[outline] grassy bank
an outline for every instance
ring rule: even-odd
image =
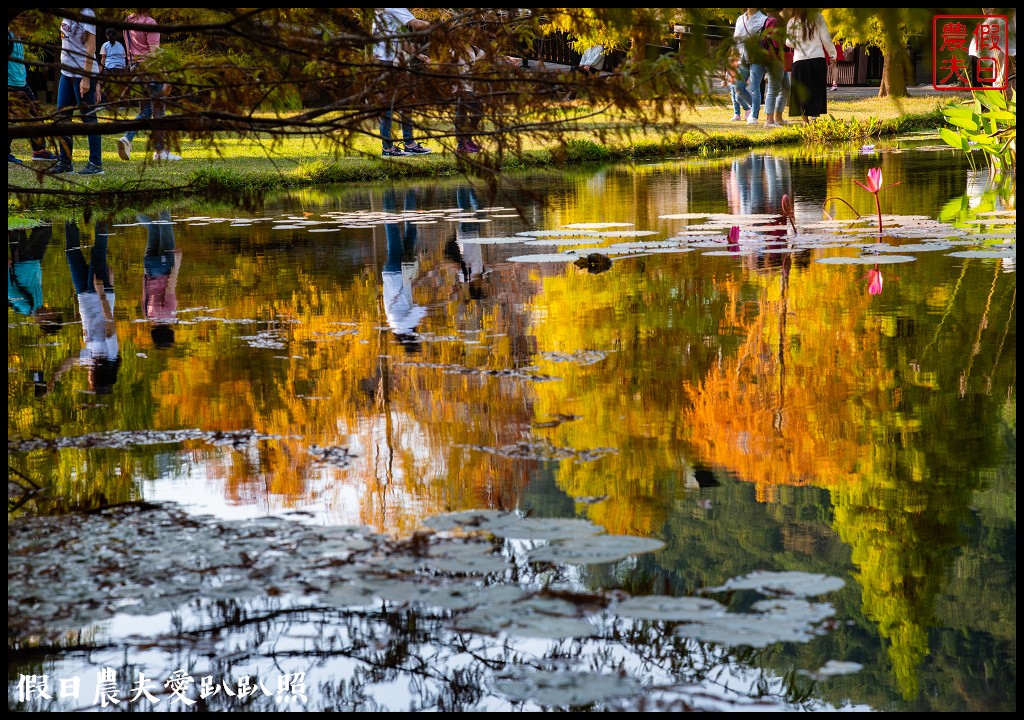
[[[183,139],[173,149],[184,157],[182,161],[155,163],[145,151],[146,134],[136,139],[132,162],[118,159],[115,136],[103,137],[103,176],[62,175],[56,178],[40,174],[45,164],[8,165],[8,215],[89,205],[95,207],[138,207],[166,197],[240,195],[263,190],[308,187],[325,184],[458,175],[603,162],[646,160],[683,156],[705,156],[751,148],[882,137],[943,127],[940,107],[950,101],[946,98],[924,97],[904,100],[899,106],[890,100],[872,99],[830,103],[830,113],[813,132],[797,124],[767,131],[762,126],[728,122],[732,108],[711,104],[682,112],[683,124],[628,125],[619,118],[589,113],[589,108],[567,105],[567,118],[579,117],[572,130],[558,136],[521,134],[515,137],[516,150],[478,155],[471,165],[450,151],[451,137],[427,142],[436,152],[427,156],[381,159],[379,141],[371,131],[357,138],[351,148],[343,148],[325,138],[309,137],[268,140],[219,137],[215,145]],[[85,164],[85,138],[76,138],[75,167]],[[60,193],[36,195],[16,188],[60,188]],[[15,155],[29,158],[27,141],[14,142]],[[482,137],[481,144],[492,149],[498,145],[497,138]],[[102,198],[88,197],[95,192],[108,193]]]

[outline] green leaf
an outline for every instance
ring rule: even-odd
[[[1005,97],[1001,91],[987,90],[979,93],[981,101],[986,107],[1000,109],[1005,109],[1007,106]]]
[[[1015,122],[1016,116],[1015,114],[1007,110],[992,110],[984,113],[983,117],[991,119],[998,122]]]
[[[969,117],[948,117],[947,122],[952,125],[963,128],[972,132],[977,132],[979,129],[978,119],[976,115]]]
[[[951,117],[960,117],[965,118],[975,116],[974,110],[968,106],[952,106],[943,109],[942,112],[947,119]]]
[[[941,128],[939,132],[941,138],[949,145],[955,148],[965,151],[969,151],[968,141],[964,137],[948,128]]]

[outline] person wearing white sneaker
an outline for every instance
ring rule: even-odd
[[[140,67],[144,65],[146,59],[160,49],[160,33],[143,29],[148,26],[157,24],[148,9],[140,9],[126,18],[126,22],[135,24],[136,28],[124,30],[124,37],[129,69],[133,74],[140,75]],[[142,84],[146,97],[140,104],[140,109],[135,119],[144,120],[165,115],[164,99],[171,85],[159,80],[146,79]],[[154,151],[153,160],[181,159],[180,156],[171,157],[164,147],[164,132],[154,130],[151,135],[151,141]],[[117,143],[118,156],[125,161],[130,161],[133,141],[137,135],[137,130],[129,130]]]
[[[745,8],[743,13],[737,18],[734,30],[734,42],[740,57],[740,63],[738,68],[736,88],[741,100],[750,107],[750,116],[747,120],[748,124],[757,124],[762,102],[761,82],[764,78],[766,69],[761,57],[760,46],[761,34],[768,17],[757,8]]]
[[[432,27],[429,22],[415,17],[407,8],[376,8],[373,26],[373,34],[387,38],[375,43],[373,50],[375,60],[385,66],[410,68],[423,66],[430,62],[430,58],[420,52],[410,41],[398,40],[394,37],[407,32],[422,32]],[[432,151],[415,140],[413,124],[401,106],[396,109],[393,102],[379,115],[379,128],[382,145],[382,157],[393,157],[407,155],[427,154]],[[392,136],[393,118],[398,113],[405,149],[396,152]]]

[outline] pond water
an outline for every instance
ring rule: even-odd
[[[1015,710],[1015,196],[954,152],[906,142],[882,147],[769,153],[509,177],[492,192],[463,180],[319,189],[267,197],[252,211],[166,207],[145,215],[66,221],[9,237],[9,707],[13,709],[430,710]],[[872,195],[853,183],[878,166],[884,173],[882,236]],[[794,202],[793,223],[780,217],[783,193]]]

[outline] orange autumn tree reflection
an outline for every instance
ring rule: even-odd
[[[851,272],[834,272],[814,275],[803,273],[761,277],[764,288],[753,312],[745,320],[746,339],[736,356],[709,370],[703,381],[686,388],[693,407],[685,413],[689,439],[704,459],[728,469],[756,486],[759,501],[775,500],[778,485],[812,485],[832,488],[870,473],[871,456],[863,451],[870,440],[864,430],[891,418],[892,400],[886,390],[892,386],[893,371],[884,362],[874,336],[852,331],[864,322],[867,297],[852,290],[858,286]]]
[[[273,438],[237,448],[193,444],[192,458],[203,462],[204,474],[223,485],[226,497],[234,503],[289,506],[315,501],[326,503],[340,521],[364,523],[394,532],[411,532],[425,514],[469,507],[515,507],[518,491],[527,481],[530,465],[466,448],[514,443],[529,426],[529,382],[445,371],[445,366],[497,370],[524,364],[523,349],[530,346],[523,317],[497,302],[475,307],[452,295],[439,255],[423,253],[415,300],[427,306],[445,303],[422,329],[437,335],[451,335],[460,321],[470,316],[483,332],[501,336],[484,356],[468,357],[463,343],[434,343],[428,355],[406,355],[388,331],[382,309],[378,274],[369,269],[344,286],[326,285],[297,267],[291,290],[272,298],[226,292],[206,300],[225,320],[178,326],[183,342],[197,350],[187,357],[171,357],[153,385],[161,389],[153,423],[159,427],[191,427],[224,432],[248,429]],[[253,320],[270,333],[281,349],[251,348],[244,339],[258,330],[238,329],[231,320]],[[346,448],[352,456],[345,468],[322,462],[309,451],[312,446]],[[265,271],[258,258],[237,257],[229,276],[256,276]],[[498,275],[491,280],[499,287],[530,293],[529,283]]]

